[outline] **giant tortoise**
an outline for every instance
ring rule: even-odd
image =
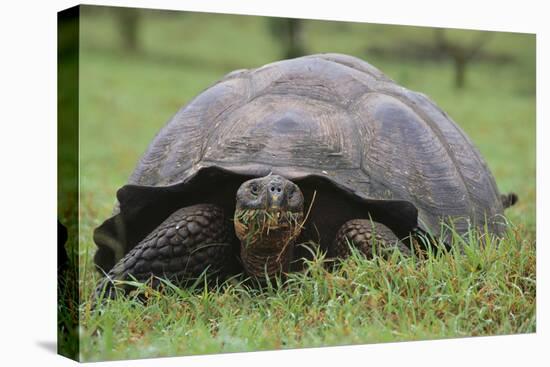
[[[515,194],[501,195],[485,162],[466,134],[426,96],[398,85],[373,66],[357,58],[339,54],[319,54],[271,63],[256,69],[234,71],[204,91],[177,112],[153,139],[125,186],[119,189],[114,214],[95,230],[94,239],[98,247],[94,260],[106,277],[100,287],[131,277],[140,280],[166,278],[181,284],[204,273],[220,278],[242,272],[253,278],[268,278],[294,270],[308,253],[299,244],[314,243],[331,258],[346,257],[352,245],[367,256],[372,256],[374,246],[411,252],[411,241],[403,240],[422,234],[439,234],[443,225],[462,235],[471,229],[486,228],[497,237],[503,233],[502,210],[516,201]]]

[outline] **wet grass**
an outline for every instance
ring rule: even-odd
[[[110,359],[231,352],[396,341],[534,332],[536,327],[535,316],[535,254],[533,242],[524,236],[513,224],[502,242],[488,236],[474,236],[469,240],[453,237],[457,244],[449,251],[428,251],[420,257],[405,257],[397,250],[387,257],[378,257],[368,260],[356,252],[334,270],[328,272],[325,259],[321,253],[308,263],[305,273],[292,273],[286,281],[273,281],[262,291],[235,280],[214,288],[196,287],[181,289],[166,283],[162,293],[141,284],[140,292],[147,294],[145,301],[132,297],[116,299],[92,310],[90,299],[82,304],[81,356],[85,360]]]

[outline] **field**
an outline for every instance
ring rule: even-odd
[[[85,361],[272,349],[534,332],[536,328],[535,309],[535,190],[535,38],[531,35],[494,33],[483,50],[486,55],[506,56],[481,58],[468,66],[465,87],[457,90],[453,85],[453,64],[448,60],[429,60],[403,56],[397,51],[402,45],[430,39],[433,30],[422,28],[307,21],[303,30],[308,53],[342,52],[366,59],[404,87],[426,93],[468,133],[486,160],[502,192],[517,192],[521,200],[506,213],[511,223],[507,237],[500,243],[473,238],[461,244],[465,250],[431,254],[424,258],[403,258],[397,253],[389,259],[366,260],[357,255],[349,259],[340,270],[331,274],[323,269],[321,256],[311,263],[308,273],[292,275],[287,284],[259,292],[236,282],[223,288],[174,290],[163,294],[153,292],[145,305],[134,300],[116,300],[92,311],[90,297],[99,276],[93,268],[92,230],[110,215],[118,188],[124,185],[147,144],[168,119],[189,100],[232,69],[256,67],[281,58],[281,50],[262,18],[199,14],[170,14],[155,12],[140,14],[139,50],[132,54],[123,50],[113,15],[104,11],[85,11],[81,27],[80,96],[80,226],[78,257],[80,268],[80,357]],[[453,32],[456,42],[468,43],[476,32]],[[386,53],[368,50],[394,50]]]

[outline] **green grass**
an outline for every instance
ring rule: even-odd
[[[80,98],[80,223],[78,256],[80,268],[81,328],[80,357],[85,360],[115,359],[361,343],[531,332],[535,332],[535,118],[534,35],[496,33],[486,50],[508,54],[515,61],[501,64],[478,62],[468,68],[466,89],[458,91],[452,87],[453,69],[449,62],[427,62],[370,56],[367,51],[370,46],[391,46],[407,40],[427,40],[432,32],[426,28],[352,24],[329,24],[313,20],[305,25],[309,52],[343,52],[364,58],[405,87],[426,93],[451,116],[470,136],[488,163],[502,192],[516,191],[521,201],[506,213],[514,225],[498,248],[493,241],[484,247],[476,238],[468,242],[463,253],[428,254],[425,259],[395,257],[368,261],[356,256],[348,260],[338,272],[328,273],[321,267],[322,257],[312,263],[307,274],[294,274],[285,286],[259,292],[237,283],[211,290],[173,290],[161,295],[154,292],[144,305],[133,300],[117,300],[90,312],[89,300],[99,276],[93,268],[92,230],[110,215],[118,188],[124,184],[147,145],[164,123],[183,105],[226,73],[237,68],[255,67],[280,58],[280,50],[260,18],[200,14],[164,17],[156,13],[144,17],[141,30],[142,50],[134,56],[122,52],[112,17],[104,11],[84,16],[81,31]],[[455,32],[458,39],[471,37],[469,32]]]
[[[505,239],[500,243],[487,237],[461,243],[448,252],[428,252],[421,258],[405,258],[397,250],[387,260],[380,257],[368,260],[355,252],[335,271],[327,271],[322,256],[318,255],[308,266],[304,273],[294,273],[283,283],[276,283],[264,290],[252,289],[236,281],[214,288],[180,289],[168,286],[160,293],[143,285],[140,290],[148,294],[147,301],[138,301],[133,297],[118,299],[92,310],[90,301],[83,305],[82,357],[87,360],[198,354],[397,341],[534,332],[535,328],[535,256],[533,244],[524,238],[517,228],[511,227]]]

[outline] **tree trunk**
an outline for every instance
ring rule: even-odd
[[[465,58],[461,57],[457,57],[453,60],[455,60],[455,86],[457,89],[461,89],[464,87],[465,83],[465,78],[466,68],[467,62]]]
[[[298,19],[288,19],[287,30],[287,39],[286,58],[293,58],[301,56],[304,54],[304,48],[302,40],[302,22]]]
[[[306,53],[306,49],[303,37],[303,20],[291,18],[270,18],[268,24],[272,35],[279,43],[282,49],[282,53],[285,58],[293,58],[305,55]]]
[[[453,42],[445,37],[445,29],[435,29],[434,36],[435,34],[436,47],[440,48],[440,51],[445,53],[453,60],[455,69],[455,74],[454,78],[455,82],[455,86],[457,89],[461,89],[465,87],[466,69],[467,64],[471,62],[490,38],[490,33],[484,32],[480,32],[470,45],[466,45]]]
[[[117,13],[117,20],[118,26],[122,41],[123,48],[127,51],[133,53],[138,51],[138,41],[139,19],[139,14],[137,9],[120,8],[120,9]]]

